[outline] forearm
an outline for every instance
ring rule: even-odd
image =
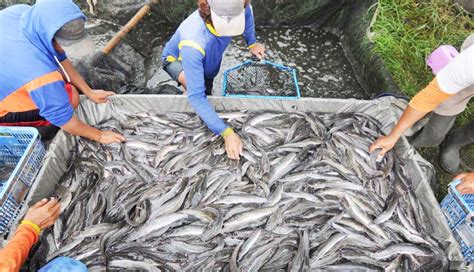
[[[70,83],[76,87],[78,89],[84,94],[88,97],[91,92],[91,87],[86,83],[82,77],[77,71],[72,64],[68,59],[63,60],[61,63],[69,77],[71,82]]]
[[[401,117],[399,121],[392,131],[390,135],[399,138],[406,130],[410,128],[418,121],[422,118],[428,113],[435,109],[438,105],[450,97],[450,95],[443,92],[439,86],[436,77],[431,82],[412,99]]]
[[[5,248],[0,250],[0,271],[18,271],[25,261],[28,255],[30,250],[34,244],[38,239],[38,235],[39,235],[33,227],[26,225],[20,225],[17,230],[15,234],[11,240]]]
[[[199,116],[214,133],[218,135],[222,133],[228,126],[219,117],[205,95],[205,87],[203,61],[204,54],[194,47],[182,46],[181,53],[183,60],[183,69],[186,77],[187,89],[187,94],[188,100]]]
[[[80,136],[86,138],[96,141],[99,141],[101,136],[101,131],[88,125],[81,121],[74,115],[71,120],[61,127],[62,129],[71,134],[76,136]]]
[[[197,94],[189,95],[188,98],[191,105],[192,105],[196,112],[208,127],[211,130],[217,135],[221,135],[225,130],[228,126],[224,122],[217,114],[212,106],[207,99],[204,94],[201,95]]]
[[[246,24],[244,34],[243,34],[247,44],[250,50],[257,42],[256,38],[255,27],[253,12],[252,7],[249,5],[246,9]]]
[[[390,136],[394,137],[399,138],[403,135],[405,131],[412,127],[415,123],[421,119],[427,114],[426,112],[422,112],[415,109],[410,106],[407,106],[407,107],[396,125],[392,130],[390,134]]]

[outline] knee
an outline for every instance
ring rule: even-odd
[[[178,82],[182,85],[185,90],[186,88],[186,80],[185,76],[184,71],[180,73],[178,77]]]
[[[70,102],[74,109],[77,109],[80,103],[79,93],[78,93],[77,89],[73,86],[71,86],[71,97]]]

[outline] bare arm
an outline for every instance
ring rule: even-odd
[[[450,97],[450,95],[443,92],[438,85],[437,78],[434,78],[429,84],[412,99],[396,125],[388,136],[382,136],[372,144],[369,150],[371,152],[377,149],[381,149],[380,157],[393,148],[396,143],[406,130],[410,128],[428,113],[435,109],[438,105]]]
[[[82,77],[76,70],[72,64],[68,59],[65,59],[61,64],[70,78],[71,83],[83,93],[91,100],[98,104],[101,103],[108,103],[108,97],[116,94],[110,91],[99,90],[95,90],[91,89],[89,85],[86,83]]]
[[[70,60],[66,59],[65,60],[61,62],[61,64],[65,70],[69,77],[70,81],[70,83],[76,87],[78,89],[84,94],[89,97],[89,96],[92,92],[92,90],[89,85],[85,82],[81,75],[79,74],[70,61]]]
[[[463,89],[474,84],[473,70],[474,47],[470,47],[460,54],[438,73],[436,77],[421,91],[413,98],[397,124],[390,134],[386,137],[381,137],[371,145],[370,151],[380,148],[382,149],[380,155],[382,156],[393,147],[404,132],[429,112],[433,111],[438,105]]]
[[[414,124],[425,116],[428,112],[422,112],[415,109],[408,105],[403,114],[396,125],[388,136],[383,136],[373,143],[370,148],[370,152],[371,152],[377,149],[382,149],[380,155],[382,156],[393,148],[399,139],[405,132],[407,129],[411,128]]]
[[[62,66],[69,77],[70,83],[78,89],[91,100],[98,104],[100,103],[104,103],[108,102],[108,97],[114,95],[115,93],[110,91],[98,90],[93,90],[85,81],[82,77],[77,71],[72,64],[67,58],[60,62]],[[65,52],[55,40],[54,45],[58,52]]]
[[[73,85],[83,93],[87,96],[89,97],[89,94],[91,94],[92,90],[88,84],[86,83],[82,77],[76,70],[70,61],[67,58],[60,62],[62,66],[69,77],[70,83]],[[64,50],[63,49],[59,44],[59,43],[54,40],[54,46],[57,52],[63,54],[64,54]]]
[[[395,137],[398,139],[397,140],[410,128],[417,122],[423,118],[427,113],[428,112],[422,112],[415,109],[410,106],[407,106],[407,107],[396,125],[392,130],[390,134],[390,136]]]
[[[125,139],[122,135],[109,131],[101,131],[88,125],[81,121],[74,115],[71,120],[61,127],[64,130],[70,134],[87,138],[104,144],[117,143],[125,141]]]
[[[74,115],[69,122],[67,122],[64,126],[60,127],[67,132],[73,135],[84,137],[95,141],[99,141],[100,137],[101,131],[88,125],[81,121]]]

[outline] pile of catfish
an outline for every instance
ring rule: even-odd
[[[404,164],[391,152],[380,160],[377,152],[368,154],[369,145],[381,134],[379,121],[362,114],[336,114],[261,112],[227,112],[219,114],[242,137],[244,152],[239,162],[227,159],[222,138],[211,133],[195,114],[146,112],[138,114],[119,114],[114,118],[101,123],[98,127],[123,133],[128,141],[122,144],[102,145],[78,138],[72,162],[56,188],[56,195],[61,197],[63,213],[52,229],[43,233],[40,245],[31,260],[30,268],[33,272],[41,265],[57,256],[69,256],[85,263],[91,271],[118,270],[135,271],[272,271],[339,270],[356,271],[379,270],[446,270],[448,262],[439,240],[432,236],[432,227],[412,189],[412,181],[407,177]]]

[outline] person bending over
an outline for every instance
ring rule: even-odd
[[[75,116],[74,111],[79,103],[78,89],[84,93],[87,97],[96,103],[105,103],[113,92],[108,92],[101,90],[92,90],[75,69],[58,42],[64,42],[68,44],[84,42],[85,33],[84,28],[85,16],[71,0],[41,0],[32,6],[26,5],[14,5],[0,11],[0,30],[1,36],[0,53],[0,126],[30,126],[37,127],[40,132],[50,131],[51,128],[60,127],[71,134],[88,138],[104,144],[125,141],[123,136],[110,131],[101,131],[82,122]]]
[[[212,95],[213,82],[220,69],[224,52],[230,43],[233,36],[243,35],[251,53],[262,60],[265,50],[264,46],[256,42],[253,11],[249,0],[198,0],[198,9],[183,22],[172,37],[166,44],[162,54],[163,68],[178,84],[183,86],[189,101],[199,116],[214,133],[224,138],[226,151],[229,158],[238,160],[242,152],[243,146],[239,136],[226,124],[219,117],[207,99],[206,95]]]

